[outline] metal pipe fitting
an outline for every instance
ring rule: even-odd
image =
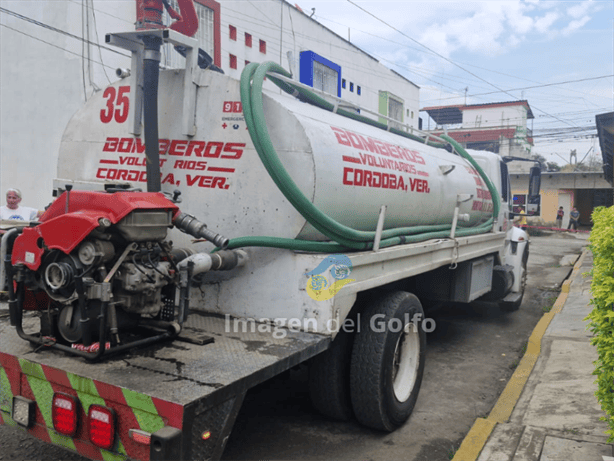
[[[185,213],[179,213],[173,220],[174,225],[182,231],[197,238],[202,238],[214,244],[221,249],[226,249],[229,243],[229,239],[208,229],[206,225],[198,220],[192,215]]]

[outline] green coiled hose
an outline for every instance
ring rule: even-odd
[[[240,89],[242,106],[248,130],[257,152],[268,173],[285,197],[304,218],[317,230],[329,238],[333,242],[320,242],[283,238],[260,236],[235,238],[230,240],[228,249],[250,246],[271,247],[314,252],[340,252],[350,250],[367,250],[372,249],[376,231],[361,231],[345,226],[319,210],[300,190],[281,162],[274,147],[266,125],[262,94],[263,81],[268,74],[273,72],[290,78],[290,74],[274,62],[266,62],[261,64],[251,63],[242,71]],[[404,227],[384,230],[381,236],[380,247],[386,247],[403,243],[413,243],[435,238],[444,238],[450,236],[451,224]],[[332,112],[334,106],[314,93],[303,88],[295,86],[269,75],[270,79],[285,92],[297,96],[304,101]],[[473,166],[483,179],[491,195],[494,206],[493,216],[497,216],[499,212],[498,192],[488,177],[474,159],[454,140],[446,136],[441,136],[464,158]],[[456,236],[466,236],[489,232],[495,219],[491,218],[487,221],[473,228],[457,228]],[[352,112],[338,109],[337,114],[386,130],[387,125]],[[392,133],[425,143],[424,139],[396,129],[390,129]]]

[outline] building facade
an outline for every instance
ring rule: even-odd
[[[446,133],[466,148],[495,152],[503,156],[512,156],[530,159],[533,142],[532,131],[528,126],[528,121],[534,118],[531,108],[526,100],[518,101],[471,105],[459,105],[426,107],[420,110],[428,115],[428,121],[426,129],[434,134]],[[530,162],[513,162],[508,165],[510,172],[527,172],[532,165]],[[436,126],[430,127],[430,120],[435,122]]]
[[[591,216],[594,209],[599,206],[612,206],[612,189],[603,172],[578,172],[568,173],[542,172],[540,193],[541,201],[539,218],[529,218],[530,224],[537,225],[553,226],[556,221],[556,211],[562,206],[565,213],[563,224],[563,228],[567,228],[569,221],[569,214],[573,207],[577,208],[580,213],[580,225],[587,228],[592,226]],[[511,187],[514,203],[514,211],[519,212],[527,204],[527,186],[529,179],[528,174],[516,173],[510,175]]]
[[[23,204],[41,209],[51,201],[52,182],[55,176],[59,145],[65,128],[73,114],[95,93],[117,79],[116,68],[130,68],[130,53],[105,44],[105,33],[134,31],[136,19],[136,1],[111,2],[107,0],[42,0],[31,2],[4,0],[0,10],[2,51],[0,55],[1,107],[0,185],[3,191],[9,187],[21,188],[24,196]],[[237,1],[225,0],[194,0],[200,26],[196,36],[200,46],[227,75],[238,79],[247,63],[273,61],[290,71],[294,79],[350,103],[360,104],[362,114],[377,119],[384,116],[418,129],[419,87],[381,64],[374,58],[284,0]],[[164,46],[161,64],[168,68],[183,67],[183,58],[168,46]],[[173,22],[166,14],[165,25]],[[169,0],[172,6],[177,7],[177,0]]]

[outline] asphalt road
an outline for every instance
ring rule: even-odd
[[[496,401],[522,355],[527,340],[545,307],[551,305],[556,297],[558,288],[571,271],[574,260],[587,244],[586,235],[556,234],[542,237],[532,237],[529,265],[528,287],[521,310],[513,313],[500,312],[495,305],[477,304],[470,307],[448,306],[430,316],[436,321],[436,330],[428,335],[426,369],[418,402],[408,422],[394,433],[388,434],[364,428],[354,421],[343,423],[329,420],[317,413],[310,404],[306,382],[307,373],[304,367],[289,371],[249,391],[230,438],[223,459],[228,460],[269,459],[316,459],[448,461],[477,417],[486,416]],[[0,461],[12,460],[73,461],[86,459],[61,448],[47,445],[14,428],[0,426]]]

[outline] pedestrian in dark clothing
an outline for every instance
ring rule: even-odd
[[[568,227],[568,231],[573,226],[574,230],[577,230],[580,214],[578,210],[577,210],[575,206],[572,211],[570,213],[570,219]]]
[[[564,211],[563,206],[560,206],[557,212],[556,218],[556,222],[557,228],[561,229],[564,216]]]

